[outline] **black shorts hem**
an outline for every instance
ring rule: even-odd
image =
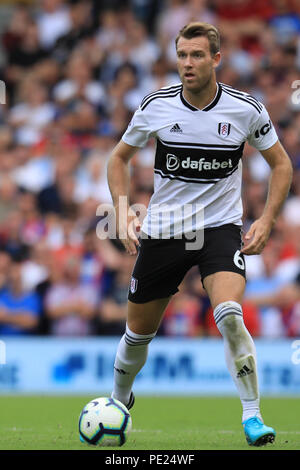
[[[246,276],[245,271],[238,271],[231,268],[225,268],[227,267],[220,269],[212,269],[211,271],[207,271],[202,275],[201,273],[201,279],[203,287],[205,287],[204,286],[203,282],[206,277],[212,274],[214,274],[218,272],[231,272],[239,274],[246,280]]]
[[[137,299],[133,298],[134,296],[129,294],[128,296],[128,300],[133,303],[138,304],[142,304],[150,302],[156,300],[158,300],[170,297],[176,294],[176,293],[180,291],[177,289],[176,291],[172,291],[172,292],[155,295],[155,293],[153,293],[153,296],[145,298],[147,300],[139,298]]]

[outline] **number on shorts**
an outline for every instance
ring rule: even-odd
[[[244,270],[245,268],[245,264],[243,259],[240,254],[240,250],[237,250],[234,255],[234,264],[240,269]]]

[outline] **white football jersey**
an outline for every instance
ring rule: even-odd
[[[157,141],[154,169],[154,190],[142,228],[145,233],[154,237],[166,238],[202,228],[215,227],[230,223],[242,225],[242,214],[243,210],[241,196],[242,170],[242,158],[245,141],[260,151],[270,148],[278,139],[275,129],[264,106],[252,96],[222,83],[218,83],[216,96],[211,103],[201,110],[191,105],[184,97],[182,83],[163,88],[146,96],[135,113],[122,139],[127,145],[144,147],[151,136]]]

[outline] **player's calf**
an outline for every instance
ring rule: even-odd
[[[155,336],[156,332],[146,335],[137,334],[131,331],[126,324],[126,331],[121,339],[118,347],[114,365],[114,386],[112,394],[112,397],[117,399],[123,403],[128,407],[132,408],[134,401],[134,396],[131,390],[135,377],[144,365],[146,361],[148,353],[148,345]]]
[[[214,310],[214,316],[217,326],[223,337],[224,341],[225,357],[228,368],[237,388],[243,407],[243,421],[256,415],[260,416],[258,386],[256,364],[256,354],[254,342],[245,326],[243,319],[243,314],[241,305],[233,301],[220,303]]]

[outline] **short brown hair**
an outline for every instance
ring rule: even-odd
[[[210,52],[212,56],[219,52],[220,48],[220,37],[219,32],[216,27],[208,23],[200,22],[191,22],[183,27],[179,32],[175,40],[176,47],[177,49],[177,44],[180,37],[184,37],[186,39],[191,39],[195,37],[202,36],[206,36],[209,42]]]

